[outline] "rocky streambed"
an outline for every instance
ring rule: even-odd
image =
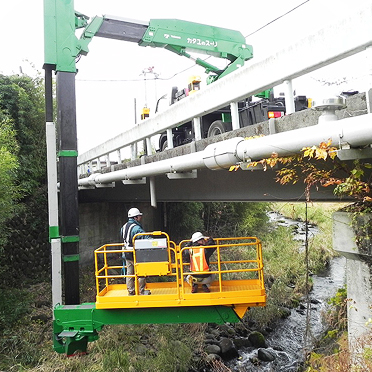
[[[293,372],[301,371],[308,352],[312,350],[316,341],[320,339],[322,334],[326,330],[322,315],[327,307],[327,300],[334,295],[345,283],[345,267],[346,263],[344,257],[339,257],[332,260],[328,268],[322,273],[312,276],[313,282],[313,288],[308,298],[303,298],[297,308],[282,309],[286,316],[278,320],[272,329],[257,330],[252,326],[241,323],[221,326],[209,325],[205,335],[205,351],[208,355],[206,360],[211,364],[221,364],[221,371],[240,371]],[[304,241],[305,229],[304,223],[291,220],[279,215],[272,214],[270,218],[275,220],[279,223],[288,226],[294,226],[294,239]],[[307,235],[316,234],[317,230],[315,226],[311,226]],[[200,370],[210,371],[207,367]]]

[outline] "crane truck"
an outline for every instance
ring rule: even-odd
[[[256,271],[258,276],[247,283],[249,292],[242,290],[241,284],[233,283],[228,290],[228,301],[224,299],[220,292],[226,285],[221,281],[222,273],[218,275],[220,280],[215,292],[208,295],[204,302],[196,301],[193,293],[185,293],[183,275],[182,251],[167,239],[165,256],[169,261],[160,260],[155,266],[161,270],[156,273],[162,275],[170,273],[181,283],[172,286],[171,293],[164,296],[140,296],[149,298],[153,303],[144,303],[138,306],[142,299],[138,301],[129,300],[129,306],[118,304],[107,304],[100,308],[94,303],[79,304],[77,272],[79,256],[78,245],[79,240],[77,219],[76,156],[75,89],[76,58],[88,53],[88,44],[95,35],[103,37],[135,42],[142,46],[161,47],[190,58],[186,49],[201,50],[210,55],[227,58],[231,63],[222,71],[197,58],[196,62],[212,72],[211,80],[219,78],[237,69],[248,59],[252,57],[252,48],[246,44],[242,35],[237,32],[179,21],[154,20],[147,24],[104,17],[95,17],[88,25],[88,17],[73,11],[73,0],[45,1],[45,51],[46,87],[47,135],[51,141],[55,142],[53,119],[52,82],[52,69],[57,72],[57,99],[59,106],[60,135],[59,168],[61,176],[60,201],[62,206],[61,219],[61,231],[58,225],[58,218],[55,214],[57,197],[56,187],[57,173],[53,166],[47,168],[54,175],[48,179],[53,202],[50,211],[54,224],[50,224],[50,233],[53,255],[53,274],[61,275],[57,269],[63,257],[65,280],[65,297],[66,305],[60,305],[58,301],[62,301],[61,285],[57,283],[54,289],[53,301],[55,305],[53,327],[53,344],[56,351],[65,352],[70,356],[79,351],[86,353],[87,343],[98,339],[98,332],[106,324],[173,323],[204,322],[222,323],[238,321],[250,306],[263,306],[266,300],[262,270],[262,260],[261,243],[255,238],[248,237],[249,241],[239,242],[237,246],[255,246],[254,261],[259,266],[253,270],[251,266],[243,271]],[[108,267],[105,259],[105,270],[96,269],[98,275],[103,274],[104,283],[109,283]],[[102,257],[101,253],[122,253],[122,249],[117,251],[103,247],[96,253]],[[101,289],[97,278],[97,295],[105,293],[108,287]],[[79,40],[75,35],[75,31],[78,27],[84,29]],[[55,161],[54,147],[54,143],[47,155]],[[124,297],[121,292],[118,296],[111,296],[111,300]],[[145,262],[142,268],[155,267]],[[163,232],[155,232],[151,235],[162,236]],[[143,271],[140,276],[153,275]],[[182,300],[189,298],[190,302],[184,304]],[[176,259],[176,267],[172,261],[172,257]],[[152,239],[150,250],[154,247]],[[227,246],[225,238],[223,246]],[[186,286],[186,292],[191,290]],[[231,240],[238,241],[239,237]]]
[[[250,97],[238,102],[238,106],[239,124],[240,128],[265,121],[271,118],[276,118],[284,116],[286,112],[285,101],[284,95],[274,98],[273,89],[268,89],[254,96],[257,100],[252,97]],[[206,138],[227,132],[232,130],[232,121],[230,107],[225,107],[201,117],[201,137]],[[191,142],[195,137],[193,123],[190,121],[172,129],[173,145],[175,147]],[[176,87],[173,87],[171,92],[170,105],[200,90],[200,83],[201,81],[199,76],[191,76],[187,87],[180,90]],[[295,111],[300,111],[310,107],[312,101],[303,95],[294,97]],[[159,138],[159,150],[164,151],[168,146],[167,134],[164,131]]]
[[[243,66],[245,62],[253,57],[253,49],[251,45],[247,44],[244,36],[239,31],[174,19],[153,19],[148,22],[137,21],[109,16],[96,16],[88,23],[89,17],[75,11],[76,20],[75,24],[84,29],[76,46],[76,57],[89,53],[88,45],[95,36],[132,42],[136,42],[139,46],[161,48],[193,60],[198,65],[203,67],[208,75],[207,84],[213,83]],[[285,106],[284,97],[274,98],[272,88],[256,95],[260,101],[255,101],[250,97],[238,103],[239,120],[240,128],[267,120],[271,117],[279,117],[285,115]],[[201,117],[201,130],[202,138],[213,136],[228,131],[232,129],[230,108],[226,107]],[[192,122],[188,122],[172,129],[173,141],[173,146],[178,146],[191,141],[195,137]],[[175,103],[200,89],[200,78],[194,77],[190,80],[188,88],[179,91],[176,87],[172,89],[171,103]],[[227,66],[221,69],[202,59],[191,56],[190,52],[195,52],[227,60]],[[308,108],[308,100],[304,95],[295,98],[296,111]],[[164,132],[159,139],[159,149],[164,150],[167,146],[167,136]],[[148,110],[141,115],[144,120],[149,114]]]

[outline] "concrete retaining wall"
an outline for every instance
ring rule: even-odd
[[[127,212],[131,207],[138,207],[143,214],[142,224],[145,231],[162,230],[161,210],[152,208],[148,203],[141,203],[129,204],[117,202],[110,203],[104,202],[100,203],[79,204],[80,236],[80,242],[79,246],[80,256],[80,265],[87,265],[93,263],[94,259],[93,251],[101,246],[105,244],[122,242],[120,235],[120,229],[127,220]]]
[[[371,317],[372,319],[372,292],[371,277],[372,247],[368,238],[362,235],[367,234],[372,221],[372,214],[361,216],[358,221],[360,226],[365,224],[366,228],[360,229],[361,228],[353,229],[351,222],[351,214],[346,212],[335,212],[333,215],[333,246],[336,251],[347,258],[347,266],[346,270],[347,280],[347,295],[349,300],[348,307],[348,333],[349,343],[351,347],[356,339],[370,331],[371,325],[365,325]],[[360,241],[357,245],[357,240]]]

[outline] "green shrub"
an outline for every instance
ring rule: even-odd
[[[9,288],[0,290],[0,332],[5,331],[12,328],[16,323],[22,321],[23,317],[30,311],[31,297],[29,292],[25,290],[14,288]]]

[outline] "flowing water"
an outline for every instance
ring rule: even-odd
[[[304,306],[291,310],[291,315],[287,318],[280,321],[275,328],[266,338],[268,346],[268,351],[275,356],[275,360],[271,362],[263,362],[257,363],[257,349],[248,349],[241,353],[240,358],[228,367],[233,371],[298,372],[301,366],[305,360],[307,351],[311,350],[316,340],[320,338],[325,329],[322,319],[322,314],[326,309],[328,299],[334,296],[338,289],[342,287],[345,283],[345,270],[346,260],[342,257],[338,257],[333,259],[329,266],[329,268],[322,273],[312,276],[313,282],[313,289],[309,295],[309,303],[304,302]],[[275,213],[270,213],[270,219],[278,224],[295,227],[294,239],[305,242],[306,228],[304,222],[290,220],[282,216]],[[308,232],[309,240],[312,235],[317,233],[317,226],[310,226]]]

